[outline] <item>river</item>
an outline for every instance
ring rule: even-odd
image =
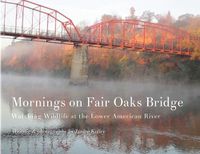
[[[2,95],[1,99],[2,123],[2,133],[1,137],[2,145],[2,153],[6,154],[10,153],[29,154],[41,153],[48,154],[55,153],[80,154],[114,154],[147,153],[151,154],[158,153],[181,154],[196,153],[200,153],[200,106],[199,102],[200,98],[200,85],[190,84],[167,84],[150,81],[108,81],[90,80],[88,86],[77,86],[69,85],[69,80],[61,78],[54,78],[47,76],[25,76],[13,74],[2,74]],[[66,100],[66,104],[57,108],[47,106],[37,107],[33,106],[15,107],[13,104],[13,97],[18,98],[20,97],[25,100]],[[162,107],[158,105],[153,107],[147,107],[144,102],[148,96],[154,99],[161,99],[179,100],[183,101],[182,107],[176,106],[176,110],[172,111],[170,107]],[[123,99],[122,106],[114,104],[113,100],[119,97]],[[83,103],[74,107],[68,104],[72,99],[75,103],[78,100]],[[91,102],[88,107],[88,97],[97,99],[100,103]],[[111,102],[106,104],[106,100]],[[18,115],[15,118],[14,114]]]

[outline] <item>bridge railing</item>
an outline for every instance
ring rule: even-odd
[[[99,38],[95,33],[94,35],[87,33],[86,32],[83,38],[88,44],[92,44],[102,46],[107,46],[111,48],[119,47],[124,48],[138,49],[142,49],[142,51],[161,52],[171,53],[183,55],[191,55],[191,51],[193,51],[193,47],[187,46],[182,46],[180,45],[180,41],[177,39],[168,40],[164,42],[158,42],[158,40],[157,39],[157,43],[153,42],[147,42],[144,44],[143,40],[131,39],[123,39],[119,37],[120,38],[114,38],[110,39],[109,37],[103,37]],[[162,41],[161,39],[160,41]]]
[[[53,30],[44,31],[37,29],[31,29],[28,27],[24,27],[22,32],[22,30],[21,27],[5,26],[1,26],[1,34],[8,35],[10,35],[14,37],[25,37],[25,36],[32,39],[36,38],[40,39],[41,38],[45,38],[51,40],[58,40],[63,42],[70,41],[70,37],[67,35],[65,31],[58,33],[57,31],[56,35]],[[79,41],[79,39],[76,34],[77,33],[71,33],[72,39],[72,41]]]

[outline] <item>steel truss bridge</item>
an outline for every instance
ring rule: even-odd
[[[20,38],[18,37],[26,38],[32,40],[37,40],[56,43],[72,43],[77,45],[80,44],[87,44],[91,46],[96,46],[112,48],[117,48],[128,49],[138,51],[142,51],[164,53],[180,55],[184,55],[191,56],[193,49],[191,45],[193,41],[200,41],[200,38],[191,34],[186,31],[177,28],[156,23],[145,22],[143,21],[130,19],[122,20],[111,20],[103,22],[98,23],[88,27],[81,30],[77,27],[75,25],[72,20],[60,12],[54,9],[26,0],[21,0],[20,2],[16,2],[1,0],[1,35],[7,36],[11,36],[15,38]]]

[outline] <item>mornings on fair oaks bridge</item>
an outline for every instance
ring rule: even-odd
[[[0,0],[0,16],[1,22],[0,26],[1,70],[1,149],[0,153],[7,154],[126,154],[200,154],[200,6],[200,0],[70,0]]]
[[[55,100],[51,100],[46,98],[47,97],[42,97],[42,99],[38,100],[31,100],[25,99],[21,97],[12,97],[12,101],[13,107],[22,108],[20,107],[27,108],[35,107],[38,108],[49,108],[54,110],[55,111],[59,111],[61,107],[62,108],[67,106],[70,107],[85,107],[83,106],[89,107],[93,107],[102,108],[107,107],[111,105],[113,105],[118,108],[123,107],[125,108],[130,107],[140,107],[145,106],[150,108],[159,107],[168,108],[172,111],[174,111],[179,107],[183,107],[183,101],[181,100],[174,100],[169,98],[171,97],[168,96],[164,98],[165,97],[156,98],[150,97],[146,97],[145,101],[140,100],[136,100],[132,97],[127,98],[119,97],[120,96],[116,97],[112,100],[106,99],[103,96],[98,99],[94,97],[86,97],[87,102],[85,102],[81,100],[71,100],[67,102],[66,100],[58,100],[60,99]]]

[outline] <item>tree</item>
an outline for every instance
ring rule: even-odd
[[[200,60],[200,41],[195,41],[193,42],[195,47],[194,46],[194,51],[192,55],[192,59],[196,60]]]
[[[121,19],[121,17],[119,17],[116,15],[112,15],[104,14],[101,18],[101,20],[102,22],[111,20],[116,19]]]
[[[117,58],[112,54],[114,54],[113,52],[110,56],[108,68],[107,67],[106,73],[108,77],[115,79],[119,78],[121,73],[121,66]]]
[[[175,21],[175,20],[171,15],[170,11],[169,10],[167,14],[163,16],[161,15],[157,15],[157,19],[159,23],[166,25],[172,25]]]
[[[145,21],[152,22],[153,18],[155,17],[155,13],[148,10],[149,11],[144,11],[140,18],[140,19]]]
[[[135,14],[135,8],[133,7],[130,8],[130,13],[128,17],[125,18],[129,19],[137,19],[136,15]]]
[[[193,48],[194,46],[194,51],[192,57],[193,59],[197,59],[200,60],[200,16],[195,16],[197,17],[193,17],[190,21],[190,24],[188,28],[188,31],[195,36],[198,37],[198,40],[194,40],[192,43]]]
[[[192,14],[187,14],[189,13],[185,14],[184,14],[178,17],[178,19],[175,24],[175,26],[180,27],[186,29],[187,29],[188,25],[189,26],[191,19],[195,16]]]

